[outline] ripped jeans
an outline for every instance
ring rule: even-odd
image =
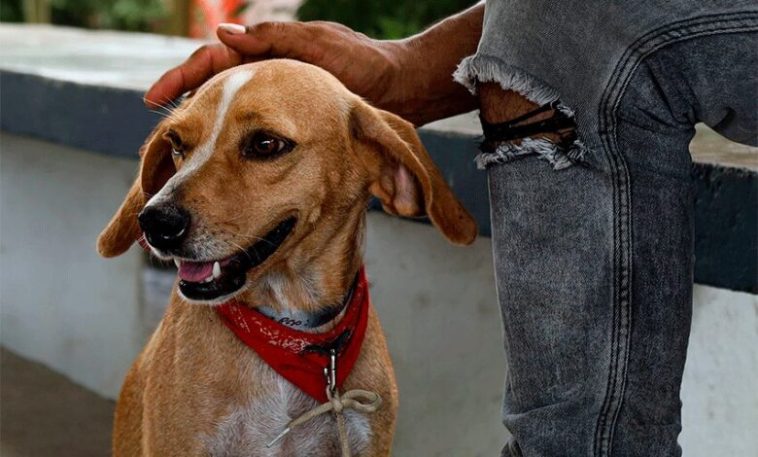
[[[455,76],[474,91],[478,83],[494,81],[540,105],[560,99],[561,108],[575,117],[577,141],[568,147],[530,147],[528,143],[504,144],[477,160],[488,172],[497,292],[502,312],[507,367],[502,420],[513,436],[502,456],[640,456],[645,457],[682,455],[676,439],[681,429],[679,395],[690,327],[693,272],[693,192],[689,146],[696,122],[703,122],[733,140],[758,145],[758,8],[754,2],[730,1],[616,2],[564,2],[526,1],[487,1],[483,36],[477,54],[464,60]]]

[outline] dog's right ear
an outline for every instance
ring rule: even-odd
[[[372,107],[360,99],[354,103],[350,116],[350,132],[371,179],[369,191],[380,200],[386,212],[406,217],[427,216],[435,227],[450,241],[456,244],[465,245],[473,242],[477,234],[476,222],[454,195],[422,143],[413,125],[394,114]]]
[[[167,129],[165,121],[159,124],[151,133],[146,141],[140,149],[141,162],[138,175],[120,207],[109,223],[97,238],[97,251],[104,257],[112,257],[120,255],[128,249],[142,234],[137,218],[150,196],[158,192],[176,171],[171,155],[171,144],[164,136]]]

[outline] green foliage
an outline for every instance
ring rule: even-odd
[[[421,31],[425,27],[443,18],[460,11],[474,4],[475,0],[306,0],[298,10],[298,17],[302,20],[325,20],[338,22],[374,38],[393,39],[405,37]]]
[[[166,17],[166,11],[162,1],[158,0],[50,0],[52,23],[57,24],[84,27],[112,29],[134,31],[147,31],[151,29],[151,24]]]
[[[163,2],[154,0],[115,0],[113,3],[112,13],[110,17],[113,22],[113,28],[117,28],[121,30],[148,30],[150,24],[165,17],[167,13]]]
[[[134,31],[151,31],[154,24],[166,18],[167,14],[163,0],[49,0],[51,23],[59,25],[93,28],[101,28]],[[0,22],[24,22],[23,0],[0,0]]]
[[[22,22],[24,18],[21,0],[0,0],[0,22]]]

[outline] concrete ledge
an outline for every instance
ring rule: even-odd
[[[75,147],[107,155],[137,159],[136,152],[160,117],[157,113],[150,112],[143,105],[140,93],[134,90],[113,87],[88,85],[52,79],[42,76],[2,70],[0,74],[0,96],[3,108],[0,112],[0,128],[10,133],[21,134],[67,146]]]
[[[0,50],[0,95],[3,105],[0,115],[0,128],[7,132],[26,135],[103,154],[136,158],[136,151],[160,116],[143,108],[141,97],[147,83],[188,54],[188,50],[201,43],[187,40],[168,40],[163,37],[36,27],[36,40],[47,40],[50,46],[40,50],[38,42],[31,57],[24,52],[31,48],[19,26],[2,25],[0,29],[0,38],[15,51],[11,56]],[[739,291],[758,292],[758,243],[755,236],[758,231],[758,186],[756,182],[758,167],[754,159],[735,163],[733,151],[724,151],[724,162],[719,161],[720,154],[711,145],[709,150],[694,157],[707,157],[707,163],[696,163],[692,170],[696,188],[696,282]],[[477,138],[468,127],[464,133],[441,130],[437,128],[421,129],[422,139],[458,196],[477,219],[482,236],[490,236],[486,176],[475,169],[472,159],[475,155]],[[103,55],[66,64],[59,54],[77,52],[76,43],[103,40],[109,45]],[[103,72],[103,59],[119,61],[119,72]],[[131,60],[138,61],[140,72],[135,75],[133,84],[127,84]],[[45,54],[57,63],[52,69],[46,67]],[[86,73],[91,66],[94,76]],[[56,46],[66,49],[57,51]]]

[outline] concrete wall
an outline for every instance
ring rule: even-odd
[[[400,393],[400,412],[395,454],[399,456],[439,457],[460,456],[481,457],[498,455],[507,435],[499,420],[504,368],[502,353],[500,312],[496,302],[490,240],[482,237],[470,248],[450,246],[431,226],[399,220],[380,213],[370,213],[367,239],[366,267],[372,286],[371,293],[385,330],[396,371]]]
[[[146,275],[141,254],[136,248],[116,260],[101,260],[94,251],[94,239],[120,202],[134,175],[136,162],[119,160],[4,133],[0,141],[0,343],[27,358],[38,360],[102,395],[114,397],[127,367],[160,314],[163,300],[160,290],[170,286],[171,278]],[[481,238],[472,248],[452,248],[432,227],[371,213],[367,241],[367,266],[372,286],[372,299],[382,319],[396,368],[401,394],[401,407],[395,454],[399,456],[495,456],[507,435],[498,420],[504,368],[501,353],[501,325],[494,290],[489,239]],[[692,338],[683,389],[684,431],[681,440],[687,457],[722,455],[751,457],[758,446],[758,396],[753,392],[758,369],[758,296],[696,286]],[[154,284],[145,289],[145,278]]]
[[[40,361],[100,394],[112,397],[117,393],[128,365],[142,344],[137,332],[140,312],[138,275],[141,259],[134,250],[117,260],[104,261],[95,252],[95,241],[99,232],[118,206],[134,175],[136,162],[111,158],[3,133],[0,139],[0,331],[2,345],[28,358]]]
[[[758,296],[696,285],[694,292],[693,322],[682,389],[683,409],[683,430],[680,440],[685,457],[709,457],[713,456],[754,457],[758,449],[758,327]]]

